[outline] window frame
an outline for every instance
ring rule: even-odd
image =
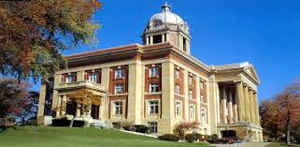
[[[149,86],[149,93],[155,93],[160,92],[160,85],[156,83],[150,83]]]
[[[159,100],[149,100],[148,103],[148,114],[151,115],[156,115],[160,113],[160,109],[159,111],[160,107],[159,104],[160,104]]]
[[[123,113],[123,102],[121,101],[115,101],[114,103],[113,101],[114,107],[114,115],[122,115]]]
[[[116,69],[114,75],[115,79],[122,79],[124,77],[123,70],[121,69]]]
[[[123,94],[124,92],[124,85],[120,84],[116,84],[114,88],[114,94]]]

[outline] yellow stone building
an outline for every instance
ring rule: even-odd
[[[108,124],[120,121],[127,121],[136,124],[143,124],[148,125],[153,133],[159,134],[172,133],[176,125],[182,122],[190,122],[195,121],[199,123],[199,129],[193,131],[208,135],[215,134],[222,136],[230,136],[235,135],[250,141],[262,141],[262,130],[258,111],[257,88],[260,82],[253,66],[249,62],[219,66],[210,66],[193,57],[190,53],[190,42],[191,38],[188,25],[182,18],[171,12],[169,5],[162,5],[162,11],[152,16],[142,35],[143,45],[134,44],[91,52],[82,53],[65,57],[69,67],[56,72],[49,84],[42,83],[40,92],[38,120],[41,125],[50,114],[53,118],[66,117],[70,119],[85,120],[91,123],[95,121],[102,121]],[[84,97],[80,98],[86,91],[86,97],[93,95],[93,100]],[[82,104],[86,98],[87,105]]]

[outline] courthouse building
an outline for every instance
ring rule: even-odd
[[[41,83],[38,119],[41,124],[49,114],[54,118],[60,118],[65,117],[76,120],[101,121],[108,123],[123,121],[147,125],[151,128],[152,133],[159,134],[172,133],[176,125],[183,122],[191,122],[195,121],[199,123],[199,129],[193,130],[205,135],[217,134],[221,136],[228,136],[233,135],[253,141],[262,141],[262,130],[258,111],[257,86],[261,83],[253,65],[247,62],[218,66],[207,65],[191,55],[190,50],[191,37],[187,23],[180,17],[172,12],[170,6],[164,4],[160,13],[152,16],[142,35],[142,44],[133,44],[96,51],[77,54],[65,57],[67,61],[67,67],[56,72],[53,78],[53,85]],[[84,89],[87,93],[97,96],[98,100],[89,100],[87,111],[78,99],[79,91]],[[51,110],[45,108],[50,106]]]

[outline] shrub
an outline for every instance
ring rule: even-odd
[[[123,121],[121,122],[120,123],[120,128],[123,128],[124,130],[131,131],[135,131],[135,129],[133,125],[133,123],[127,121]]]
[[[134,127],[136,132],[143,133],[148,133],[149,129],[146,125],[135,125],[132,127]]]
[[[185,137],[185,132],[188,131],[195,129],[197,129],[199,125],[197,122],[183,122],[185,123],[181,123],[176,126],[174,130],[174,133],[180,137],[180,139],[184,139]]]
[[[179,137],[173,134],[165,134],[163,135],[158,137],[160,140],[173,141],[177,142],[179,139]]]
[[[112,122],[112,124],[113,128],[118,129],[122,128],[121,127],[121,122]]]
[[[186,141],[188,141],[190,143],[194,142],[198,140],[198,136],[197,133],[193,133],[189,134],[186,134],[185,137]]]
[[[217,134],[212,134],[214,135],[208,136],[207,141],[210,143],[218,143],[219,142]]]

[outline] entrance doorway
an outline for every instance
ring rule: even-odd
[[[91,117],[94,119],[99,119],[99,105],[92,105],[91,113]]]
[[[226,131],[221,131],[222,137],[225,138],[223,137],[227,138],[231,138],[236,137],[236,131],[232,130],[224,130]]]
[[[76,114],[76,110],[77,106],[76,108],[77,104],[75,101],[70,101],[68,102],[67,103],[66,110],[66,114],[71,115],[73,115],[75,118]]]

